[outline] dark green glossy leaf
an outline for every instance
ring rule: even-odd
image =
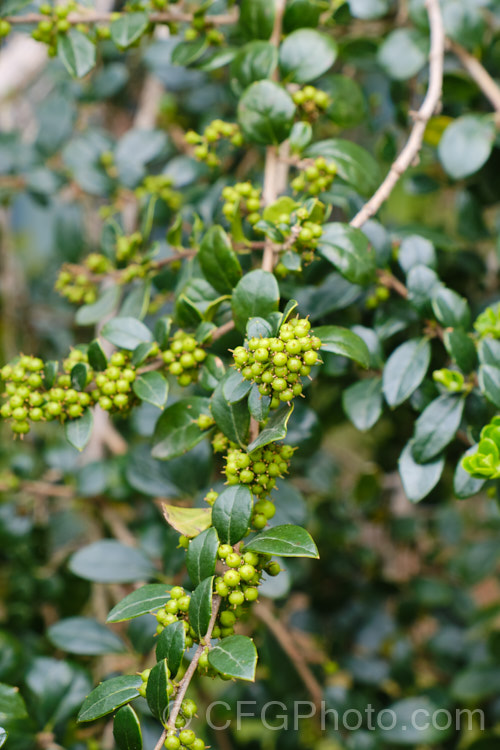
[[[406,495],[411,502],[418,502],[428,495],[438,482],[444,469],[444,457],[437,458],[433,461],[423,464],[416,463],[412,455],[412,446],[410,441],[405,447],[399,459],[398,466],[404,490]]]
[[[213,576],[206,579],[199,584],[193,592],[191,596],[188,614],[190,623],[199,639],[204,638],[207,632],[209,626],[212,609],[212,598]]]
[[[244,379],[238,371],[232,370],[224,380],[223,387],[223,394],[228,403],[237,403],[247,396],[252,386],[251,382]]]
[[[415,425],[414,438],[412,446],[412,454],[416,461],[424,463],[435,457],[453,440],[460,424],[465,403],[464,398],[453,395],[447,394],[437,398],[428,405],[419,417]]]
[[[147,584],[132,592],[119,602],[110,612],[107,618],[107,622],[120,622],[132,619],[140,616],[144,614],[156,611],[166,604],[170,597],[170,592],[171,586],[166,584]]]
[[[123,705],[139,695],[137,688],[142,685],[142,680],[140,676],[136,675],[124,675],[107,680],[101,683],[88,695],[83,704],[78,715],[78,722],[89,722],[108,714],[117,708]]]
[[[88,357],[89,363],[92,368],[97,371],[102,371],[106,369],[107,365],[107,358],[102,348],[98,339],[94,339],[89,345],[88,350]]]
[[[435,293],[432,300],[432,309],[438,321],[446,327],[456,327],[469,328],[471,316],[467,300],[459,295],[455,292],[445,287],[441,287]]]
[[[236,255],[232,248],[230,240],[223,228],[217,225],[210,228],[201,242],[198,257],[203,273],[208,282],[218,291],[223,294],[230,293],[242,277],[242,272],[240,264]]]
[[[453,490],[457,498],[461,499],[465,499],[477,494],[481,490],[484,485],[486,480],[482,479],[477,479],[471,476],[462,466],[462,459],[457,464],[453,479]],[[477,446],[472,446],[466,453],[465,455],[469,455],[477,452]]]
[[[151,371],[138,376],[133,383],[133,391],[141,400],[152,404],[163,409],[168,397],[168,382],[159,372]]]
[[[75,77],[83,77],[94,67],[96,60],[96,48],[94,43],[89,39],[88,35],[81,32],[73,28],[66,33],[58,35],[57,44],[57,54],[70,74]]]
[[[382,387],[381,378],[374,377],[353,384],[343,391],[342,398],[343,407],[345,412],[351,421],[359,430],[364,431],[369,430],[378,420],[382,413]]]
[[[287,433],[288,422],[293,411],[293,405],[289,406],[284,406],[276,410],[269,418],[264,428],[255,439],[248,447],[248,452],[251,453],[257,449],[274,442],[284,439]]]
[[[201,387],[208,391],[213,391],[217,386],[219,382],[223,377],[225,373],[225,367],[220,358],[209,353],[201,369],[199,379],[199,383]]]
[[[71,378],[71,384],[73,388],[79,391],[83,391],[87,384],[87,376],[89,369],[87,365],[80,362],[73,366],[70,374]]]
[[[77,450],[82,451],[89,441],[92,433],[93,425],[93,414],[91,409],[88,408],[84,411],[82,416],[76,419],[68,419],[64,426],[66,438],[70,444],[74,446]]]
[[[205,436],[206,432],[200,430],[196,422],[201,413],[209,414],[209,400],[201,397],[193,397],[186,399],[182,399],[166,409],[159,418],[154,431],[152,454],[154,458],[166,460],[182,455],[199,443]]]
[[[303,557],[318,558],[319,556],[317,548],[310,534],[303,527],[288,525],[277,526],[258,534],[245,544],[245,549],[261,553],[265,553],[285,557]]]
[[[321,8],[319,4],[313,3],[309,0],[289,0],[286,4],[283,20],[283,27],[285,32],[288,33],[298,28],[308,27],[315,28],[320,18]]]
[[[298,83],[304,83],[314,80],[327,71],[333,64],[337,56],[337,44],[333,38],[314,29],[298,29],[285,38],[279,49],[279,62],[282,75],[285,79]]]
[[[269,415],[271,399],[267,396],[262,396],[259,392],[258,388],[255,384],[249,393],[248,402],[248,406],[251,416],[259,423],[264,421]]]
[[[368,367],[370,358],[368,348],[363,340],[351,331],[342,327],[341,326],[321,326],[314,329],[315,335],[319,337],[322,343],[321,350],[346,357],[353,360],[363,367]]]
[[[125,545],[118,541],[105,539],[90,544],[82,548],[72,555],[69,562],[69,569],[76,575],[87,580],[103,583],[126,583],[144,580],[151,577],[155,571],[151,562],[137,549]]]
[[[186,561],[187,570],[193,586],[197,586],[206,578],[214,575],[219,543],[216,528],[210,527],[193,538],[190,542],[187,550]]]
[[[139,12],[132,12],[128,11],[121,14],[120,18],[112,22],[110,26],[111,37],[114,42],[119,48],[124,49],[132,45],[143,35],[147,28],[149,22],[147,13]]]
[[[143,746],[142,735],[139,718],[131,706],[128,705],[121,708],[114,717],[113,728],[113,735],[119,750],[142,750]]]
[[[490,402],[494,404],[498,408],[500,408],[500,369],[498,366],[488,365],[480,365],[478,373],[478,379],[480,388],[482,392]]]
[[[168,682],[168,666],[165,658],[152,668],[148,678],[146,690],[146,699],[150,710],[154,717],[160,721],[165,725],[168,718],[168,713],[169,697],[167,692]]]
[[[232,441],[241,446],[245,445],[248,431],[250,418],[248,409],[245,401],[240,401],[236,403],[229,403],[224,395],[224,388],[227,378],[233,373],[227,373],[217,386],[210,400],[210,409],[218,428]]]
[[[328,160],[334,161],[337,166],[337,174],[346,182],[362,195],[368,195],[375,191],[379,184],[380,176],[378,164],[368,151],[354,142],[343,139],[337,138],[316,142],[305,151],[304,155],[308,157],[323,157]]]
[[[252,142],[265,145],[278,144],[285,140],[289,135],[292,127],[295,113],[295,105],[291,97],[283,88],[273,81],[265,80],[255,82],[248,87],[239,100],[238,109],[238,120],[246,138]]]
[[[409,235],[403,238],[398,253],[398,262],[405,273],[409,273],[410,269],[418,265],[423,265],[435,269],[437,265],[437,259],[435,250],[433,244],[427,239],[418,235]]]
[[[212,523],[216,530],[221,543],[234,545],[244,537],[249,527],[253,506],[252,495],[249,489],[243,485],[238,485],[229,487],[219,494],[212,508]]]
[[[475,345],[472,339],[464,332],[458,329],[458,330],[444,331],[444,344],[449,355],[463,372],[468,373],[472,371],[477,366],[477,353]]]
[[[78,325],[85,326],[96,324],[109,315],[115,312],[117,306],[121,295],[121,291],[118,285],[114,285],[106,289],[95,303],[80,307],[76,313],[75,320]]]
[[[181,665],[186,646],[185,643],[185,635],[184,622],[180,620],[165,627],[159,635],[156,644],[156,654],[157,662],[165,658],[172,676],[175,677]]]
[[[127,317],[116,317],[105,324],[101,332],[102,336],[116,347],[132,351],[140,344],[144,342],[149,342],[153,339],[151,331],[140,321],[135,318]]]
[[[319,253],[333,264],[347,280],[355,284],[366,285],[373,282],[375,275],[375,253],[370,247],[365,234],[360,230],[341,223],[328,223],[323,226],[323,234],[319,242],[318,247]]]
[[[454,179],[461,179],[475,173],[483,166],[490,156],[493,147],[495,135],[495,128],[492,120],[483,116],[465,115],[458,118],[447,127],[439,143],[438,150],[438,156],[446,172]]]
[[[390,706],[391,725],[387,724],[385,728],[380,727],[376,733],[384,745],[394,745],[398,747],[407,747],[441,745],[453,730],[451,726],[444,728],[445,723],[439,724],[439,707],[428,698],[426,696],[406,698],[395,703]],[[432,720],[419,722],[422,717],[436,717],[437,727]]]
[[[278,55],[276,47],[268,42],[255,40],[243,46],[238,52],[230,64],[230,75],[231,85],[236,94],[239,95],[251,84],[256,81],[262,80],[270,77],[276,68],[278,61]]]
[[[405,80],[417,74],[427,61],[428,47],[428,37],[416,30],[403,28],[391,31],[378,49],[378,62],[389,76],[397,80]]]
[[[394,350],[386,363],[383,374],[383,394],[389,406],[394,407],[404,402],[418,387],[426,375],[430,362],[431,348],[428,340],[424,338],[408,340]]]
[[[252,639],[246,636],[238,635],[233,635],[221,640],[209,651],[208,658],[210,665],[221,674],[238,679],[249,681],[254,681],[258,655]]]
[[[26,719],[28,715],[24,701],[19,692],[19,688],[0,683],[0,720],[3,724],[5,722],[20,719]]]
[[[247,38],[254,39],[261,39],[266,40],[270,38],[273,29],[275,14],[275,6],[266,0],[244,0],[240,3],[239,22],[239,26]]]
[[[96,620],[91,618],[75,616],[58,621],[47,629],[47,636],[53,645],[60,649],[69,653],[84,655],[97,655],[111,653],[119,653],[127,650],[121,638]]]

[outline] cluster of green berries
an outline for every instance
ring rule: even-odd
[[[381,285],[377,285],[372,293],[366,297],[365,302],[365,307],[368,309],[375,309],[382,303],[387,301],[390,296],[390,292],[388,288],[380,284]]]
[[[90,392],[93,398],[103,410],[114,413],[127,411],[139,402],[133,391],[133,383],[136,378],[136,370],[130,365],[130,356],[128,352],[119,351],[112,354],[105,370],[96,374],[94,380],[94,389]]]
[[[161,352],[161,357],[163,361],[168,367],[168,372],[177,377],[178,382],[182,387],[186,387],[197,381],[199,369],[207,355],[205,350],[199,346],[195,337],[179,329],[174,335],[169,344],[169,348]]]
[[[307,118],[312,120],[317,118],[320,114],[326,110],[329,105],[331,100],[327,93],[310,85],[307,85],[293,94],[292,98],[295,104],[300,107],[303,113]]]
[[[174,586],[170,592],[170,599],[156,614],[157,624],[157,633],[160,634],[165,627],[180,620],[184,621],[185,634],[186,638],[186,647],[190,648],[196,638],[196,634],[193,628],[189,625],[188,618],[188,612],[190,600],[190,594],[186,593],[185,589],[180,586]]]
[[[474,323],[474,328],[481,337],[490,336],[494,338],[500,338],[500,304],[488,307],[478,316]]]
[[[181,197],[179,193],[172,189],[173,180],[168,175],[150,175],[146,176],[141,184],[135,190],[135,195],[140,199],[150,196],[155,196],[162,200],[165,204],[175,211],[179,210],[181,203]]]
[[[184,37],[186,41],[195,41],[200,35],[200,33],[205,33],[205,37],[208,43],[214,46],[220,46],[224,40],[224,35],[217,28],[207,26],[207,20],[203,14],[199,13],[194,16],[190,27],[187,28],[184,33]]]
[[[193,730],[189,728],[181,729],[178,733],[171,731],[167,736],[164,743],[165,750],[205,750],[205,743],[202,738],[198,738]],[[186,720],[194,716],[197,710],[196,704],[191,699],[185,699],[181,705],[181,712],[176,723],[177,729],[186,724]]]
[[[142,249],[143,243],[143,235],[139,232],[135,232],[130,235],[122,235],[117,238],[115,249],[116,260],[120,263],[125,262],[137,257],[138,252]]]
[[[61,269],[55,284],[55,289],[70,302],[74,304],[93,304],[97,298],[97,287],[95,282],[87,272],[81,267],[68,264],[64,264]]]
[[[260,189],[253,186],[251,182],[242,182],[234,185],[224,187],[222,191],[222,198],[225,200],[221,211],[229,222],[238,214],[245,215],[249,224],[254,225],[261,219],[260,211],[261,205]]]
[[[311,334],[310,320],[297,317],[282,325],[277,337],[253,337],[248,341],[247,348],[240,346],[233,351],[234,364],[245,379],[257,383],[261,396],[269,396],[271,400],[270,407],[275,410],[283,402],[289,402],[302,394],[303,387],[300,378],[309,376],[312,367],[319,361],[318,352],[321,346],[321,339]]]
[[[214,637],[228,637],[234,633],[234,626],[236,622],[245,612],[245,606],[257,600],[259,594],[258,590],[264,571],[272,576],[278,575],[281,569],[279,563],[271,560],[271,556],[266,554],[259,554],[250,551],[239,553],[230,544],[220,544],[218,551],[218,557],[224,565],[225,571],[215,578],[214,585],[215,591],[223,600],[216,627]]]
[[[318,157],[305,167],[296,178],[292,180],[291,185],[292,189],[297,192],[304,192],[316,196],[330,188],[337,171],[337,165],[332,161],[328,161],[322,157]]]
[[[210,167],[214,167],[219,165],[220,161],[215,151],[215,144],[222,139],[228,139],[233,146],[240,147],[243,143],[243,137],[237,123],[229,123],[216,119],[209,124],[202,135],[192,130],[188,131],[185,135],[186,143],[195,146],[193,153],[198,160],[203,161]]]
[[[47,18],[39,22],[37,27],[32,33],[33,38],[48,45],[48,52],[49,56],[55,56],[57,52],[57,37],[61,34],[65,34],[70,30],[71,26],[68,16],[70,12],[75,10],[77,6],[73,1],[65,5],[59,5],[53,6],[47,3],[43,3],[39,8],[39,12]],[[85,25],[85,31],[89,30]]]
[[[11,30],[11,24],[7,21],[3,19],[0,19],[0,39],[6,37],[7,37]]]
[[[89,393],[72,388],[68,369],[78,362],[83,354],[78,350],[74,350],[65,363],[65,374],[59,376],[51,387],[47,389],[44,374],[44,362],[39,358],[23,355],[16,361],[3,367],[0,372],[0,376],[4,382],[4,403],[0,409],[1,416],[5,419],[11,419],[11,429],[15,434],[24,435],[30,431],[30,422],[76,419],[82,415],[85,408],[91,404],[91,397]],[[92,374],[90,369],[87,377],[91,380]]]
[[[224,471],[228,485],[243,484],[248,485],[254,495],[261,497],[266,497],[275,486],[277,478],[282,477],[288,473],[289,463],[294,451],[291,446],[274,443],[254,451],[250,454],[236,447],[231,447],[225,456],[226,464]],[[267,508],[263,514],[266,521],[274,516],[274,505],[273,508]],[[254,509],[257,514],[264,512],[260,507]]]

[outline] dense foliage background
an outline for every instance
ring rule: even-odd
[[[500,94],[491,78],[500,78],[500,9],[495,0],[440,0],[448,42],[440,110],[428,123],[420,158],[407,170],[378,214],[362,226],[370,245],[342,243],[326,232],[312,263],[289,251],[277,270],[282,310],[289,299],[316,326],[337,325],[353,329],[370,348],[368,370],[342,355],[324,351],[303,400],[296,399],[285,442],[297,448],[288,477],[279,481],[273,523],[307,526],[318,546],[320,560],[283,560],[284,572],[264,583],[260,603],[237,631],[254,637],[259,655],[256,683],[194,679],[190,692],[201,710],[213,700],[283,701],[322,699],[337,711],[393,708],[402,721],[417,707],[483,709],[486,724],[420,732],[349,730],[304,720],[297,730],[270,731],[256,718],[216,734],[199,719],[196,731],[211,747],[372,750],[396,746],[488,750],[498,746],[500,671],[497,475],[472,478],[458,463],[500,406],[498,244]],[[237,105],[252,82],[273,77],[277,59],[269,49],[275,14],[270,1],[183,3],[196,21],[149,25],[149,17],[167,6],[142,0],[113,8],[135,18],[94,42],[93,23],[76,30],[92,49],[60,27],[58,39],[46,32],[55,59],[41,57],[39,67],[9,89],[16,54],[38,56],[40,43],[27,42],[34,25],[16,25],[0,49],[0,103],[1,363],[11,362],[20,352],[50,361],[66,359],[71,347],[89,344],[112,317],[142,320],[152,331],[158,319],[172,316],[174,327],[194,331],[203,318],[219,328],[232,319],[230,299],[209,284],[193,253],[212,225],[222,225],[232,237],[244,274],[260,265],[263,249],[244,247],[245,238],[262,243],[266,239],[224,207],[223,188],[247,181],[262,187],[266,145],[292,137],[292,158],[324,157],[337,163],[337,175],[317,196],[330,213],[318,223],[348,222],[376,189],[403,145],[428,85],[429,30],[424,2],[287,0],[282,29],[283,44],[298,30],[317,27],[332,43],[307,49],[302,59],[294,42],[280,52],[281,75],[293,96],[309,84],[328,95],[326,108],[299,103],[299,125],[292,130],[287,102],[279,113],[274,91],[258,124]],[[110,716],[89,724],[76,724],[81,702],[99,680],[151,667],[156,621],[150,614],[102,630],[110,609],[140,582],[188,583],[178,533],[164,521],[158,499],[201,508],[207,491],[222,488],[221,458],[206,440],[168,462],[151,457],[151,440],[162,409],[144,400],[124,417],[95,412],[93,435],[66,434],[60,424],[35,423],[22,440],[4,423],[0,448],[0,725],[8,731],[7,748],[105,749],[114,747]],[[211,343],[200,381],[183,387],[170,376],[167,409],[187,395],[209,398],[230,361],[229,350],[242,343],[245,322]],[[185,133],[203,133],[214,119],[242,125],[243,137],[216,147],[220,163],[209,165]],[[142,697],[133,702],[142,722],[145,748],[153,748],[161,731]],[[38,2],[0,0],[0,17],[38,13]],[[96,281],[84,260],[98,253],[109,261]],[[239,21],[212,27],[209,16],[239,12]],[[147,240],[138,251],[130,237],[139,230]],[[276,242],[274,215],[263,229]],[[478,76],[467,63],[471,56],[482,63]],[[473,322],[490,305],[492,309],[475,329]],[[130,239],[118,254],[120,235]],[[429,404],[435,409],[414,424]],[[289,182],[283,192],[298,199]]]

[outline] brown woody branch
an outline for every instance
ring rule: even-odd
[[[84,24],[110,23],[126,13],[122,13],[98,12],[92,11],[88,13],[81,12],[68,14],[67,19],[71,25]],[[154,12],[149,15],[149,21],[154,24],[171,23],[190,23],[194,20],[194,15],[190,13],[184,13],[172,11],[167,11],[163,12]],[[42,21],[46,21],[50,16],[38,13],[30,13],[22,15],[8,16],[4,19],[12,25],[28,25],[37,24]],[[238,19],[238,12],[206,16],[206,21],[208,25],[215,26],[220,26],[234,24]]]
[[[490,75],[479,61],[457,42],[447,39],[446,44],[447,48],[456,55],[462,65],[492,105],[496,113],[500,114],[500,87]]]
[[[427,0],[426,5],[430,28],[431,44],[429,58],[429,83],[426,95],[420,108],[414,116],[415,122],[406,145],[392,165],[385,179],[375,193],[350,222],[351,226],[359,228],[376,213],[389,196],[402,175],[416,160],[421,149],[425,130],[428,122],[438,107],[442,92],[443,66],[445,39],[442,17],[439,5],[439,0]]]

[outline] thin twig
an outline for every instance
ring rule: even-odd
[[[109,23],[114,21],[118,17],[127,15],[127,13],[120,14],[105,12],[97,12],[93,11],[88,13],[70,13],[67,18],[71,25],[84,24]],[[150,13],[149,18],[149,23],[192,23],[194,15],[190,13],[180,13],[172,11]],[[6,19],[11,25],[30,25],[39,23],[47,20],[48,16],[38,13],[29,13],[23,15],[7,16]],[[206,21],[209,26],[218,26],[234,24],[238,19],[238,14],[234,12],[223,14],[206,16]]]
[[[323,692],[321,686],[307,664],[302,653],[293,640],[288,629],[274,615],[269,604],[260,602],[254,606],[253,613],[268,627],[295,667],[305,686],[310,694],[316,708],[319,711],[323,697]]]
[[[180,711],[182,703],[192,678],[198,665],[199,659],[206,646],[210,641],[212,633],[221,603],[221,598],[217,595],[213,597],[211,616],[207,632],[204,638],[204,643],[200,643],[186,672],[179,684],[173,706],[168,720],[167,725],[157,743],[154,750],[159,750],[162,748],[168,732],[175,729],[175,723]]]
[[[447,48],[453,52],[459,60],[462,65],[469,74],[492,105],[496,112],[500,114],[500,88],[495,81],[479,61],[457,42],[447,39],[446,44]]]
[[[405,285],[390,272],[383,269],[378,269],[377,272],[379,283],[389,289],[393,289],[397,294],[406,299],[408,296],[408,290]]]
[[[359,228],[371,217],[376,213],[389,196],[401,176],[415,161],[420,151],[427,123],[438,107],[442,92],[443,64],[445,41],[444,28],[438,0],[427,0],[426,5],[429,20],[431,41],[429,60],[429,83],[426,95],[420,108],[414,116],[415,123],[405,146],[391,167],[385,179],[375,193],[350,222],[351,226]]]

